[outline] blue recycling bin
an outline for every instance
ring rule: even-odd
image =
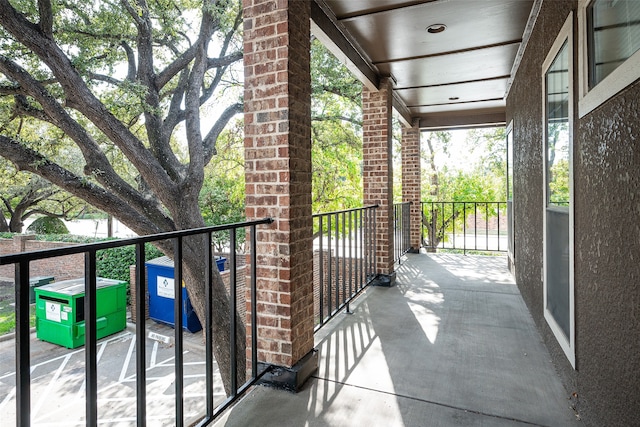
[[[216,256],[215,259],[217,266],[218,270],[221,272],[225,271],[225,266],[226,258],[220,256]]]
[[[149,295],[149,315],[154,321],[170,325],[175,327],[174,310],[175,287],[174,272],[174,263],[170,258],[163,256],[146,262],[147,272],[147,287]],[[193,333],[201,330],[202,326],[193,308],[183,282],[182,287],[182,321],[183,329]]]

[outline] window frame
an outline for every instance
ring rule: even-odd
[[[575,257],[574,212],[574,153],[573,149],[575,105],[574,101],[575,93],[574,81],[575,77],[574,61],[575,57],[574,40],[574,14],[570,12],[562,28],[559,32],[541,67],[542,98],[542,120],[543,138],[542,142],[543,176],[543,236],[547,235],[547,211],[551,209],[565,212],[568,210],[569,218],[569,291],[569,311],[570,315],[569,336],[566,336],[548,307],[547,282],[547,244],[546,237],[543,237],[543,267],[542,271],[543,289],[543,311],[544,317],[553,334],[572,367],[576,369],[575,306],[574,255]],[[548,149],[547,84],[546,74],[562,48],[566,42],[568,51],[569,101],[569,160],[570,164],[569,173],[569,208],[548,205],[547,153]]]
[[[578,69],[579,87],[578,94],[579,98],[578,105],[578,115],[580,119],[632,84],[640,78],[640,50],[637,51],[618,67],[601,81],[589,90],[589,42],[587,9],[594,0],[579,0],[578,9]]]

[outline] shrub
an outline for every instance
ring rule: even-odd
[[[27,233],[28,232],[39,234],[68,234],[69,232],[63,221],[59,218],[51,217],[40,217],[33,222],[27,229]]]
[[[102,277],[129,282],[130,278],[130,271],[129,266],[135,264],[135,246],[125,246],[121,247],[113,248],[98,251],[96,255],[97,275]],[[147,243],[145,246],[145,261],[158,257],[164,254],[151,244]]]

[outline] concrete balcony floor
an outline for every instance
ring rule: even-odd
[[[316,334],[316,345],[320,353],[319,370],[298,394],[258,386],[218,420],[215,426],[543,426],[564,426],[581,425],[571,408],[570,396],[561,385],[542,340],[507,268],[505,258],[435,254],[410,254],[397,271],[397,285],[390,288],[369,288],[352,306],[353,315],[341,314]]]

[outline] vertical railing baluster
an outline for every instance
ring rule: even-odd
[[[452,214],[453,234],[453,249],[456,249],[456,229],[455,202],[453,202],[452,207]]]
[[[346,219],[345,212],[341,213],[342,229],[342,252],[341,256],[342,264],[342,292],[341,305],[344,304],[347,298],[346,289],[346,239],[347,241],[346,234]]]
[[[464,248],[463,250],[463,254],[466,255],[466,246],[467,248],[466,241],[466,202],[464,202],[463,205],[463,244]]]
[[[372,238],[371,234],[370,219],[371,212],[368,209],[365,213],[364,223],[365,221],[365,264],[364,268],[365,276],[365,282],[368,282],[370,280],[371,268],[371,242]]]
[[[136,424],[140,427],[146,426],[146,332],[145,324],[146,312],[146,296],[145,247],[145,243],[139,243],[135,245],[136,255],[136,283],[135,287],[136,295],[136,391],[137,408],[136,409],[137,417]]]
[[[497,251],[500,251],[500,202],[498,202],[496,203],[497,207]]]
[[[488,251],[489,247],[489,236],[488,232],[489,228],[488,212],[488,203],[485,203],[485,235],[486,237],[485,242],[486,240],[485,246],[487,249]]]
[[[319,278],[318,284],[319,288],[319,324],[324,324],[324,252],[323,243],[324,237],[323,220],[324,216],[320,215],[318,218],[319,222],[319,254],[318,258]]]
[[[213,267],[214,263],[212,249],[212,233],[205,233],[204,239],[205,249],[204,247],[205,261],[205,320],[204,330],[205,338],[205,365],[206,409],[207,419],[212,419],[214,410],[213,379],[214,371],[213,366],[214,362],[213,351],[213,331],[212,326],[213,304],[212,285],[213,287]]]
[[[377,277],[378,268],[377,261],[378,263],[377,242],[377,212],[374,208],[373,211],[373,224],[374,246],[373,244],[374,252],[374,260],[373,275]]]
[[[334,221],[335,223],[335,292],[335,306],[332,311],[338,310],[340,305],[339,289],[340,285],[340,252],[339,231],[340,227],[339,214],[336,213]]]
[[[30,374],[30,347],[29,280],[29,261],[21,261],[15,264],[14,280],[15,284],[15,306],[17,311],[15,328],[16,374],[16,426],[30,426],[31,401]]]
[[[479,249],[477,247],[477,203],[475,202],[473,203],[474,209],[474,250],[475,250]]]
[[[353,217],[355,212],[351,211],[349,214],[349,296],[351,297],[353,294],[353,253],[353,247],[354,243],[353,236]]]
[[[252,346],[252,377],[256,379],[258,375],[257,364],[258,364],[257,357],[258,350],[257,347],[258,343],[257,334],[257,279],[256,275],[257,273],[257,252],[256,248],[257,242],[257,237],[256,235],[257,229],[254,224],[251,228],[251,292],[251,324]]]
[[[328,240],[327,243],[328,254],[327,252],[327,313],[327,317],[330,317],[331,312],[332,308],[332,291],[331,293],[333,279],[332,274],[332,235],[331,231],[332,223],[332,216],[328,214],[327,219],[328,226],[327,233]]]
[[[237,323],[236,319],[237,303],[237,289],[236,266],[235,245],[236,247],[236,235],[235,228],[229,231],[230,235],[230,258],[229,262],[230,266],[230,276],[229,280],[230,296],[230,338],[231,382],[231,395],[236,397],[238,388],[237,379],[238,374],[237,357]]]
[[[445,212],[445,204],[443,201],[441,206],[442,212],[442,247],[444,250],[445,246],[445,235],[446,231]]]
[[[183,289],[182,285],[183,277],[182,264],[183,242],[182,237],[174,238],[174,333],[175,375],[175,420],[177,426],[182,426],[184,422],[183,387],[183,338],[182,334],[183,322],[182,318],[183,308]]]
[[[356,279],[358,290],[362,289],[364,280],[364,213],[364,209],[358,210],[358,246],[355,247],[358,251],[358,256],[357,260],[358,264],[358,276]]]
[[[97,291],[96,286],[97,282],[96,271],[96,252],[94,250],[85,252],[85,295],[84,299],[85,327],[85,365],[86,387],[86,426],[95,427],[98,425],[97,419],[97,343],[96,310],[96,297]]]

